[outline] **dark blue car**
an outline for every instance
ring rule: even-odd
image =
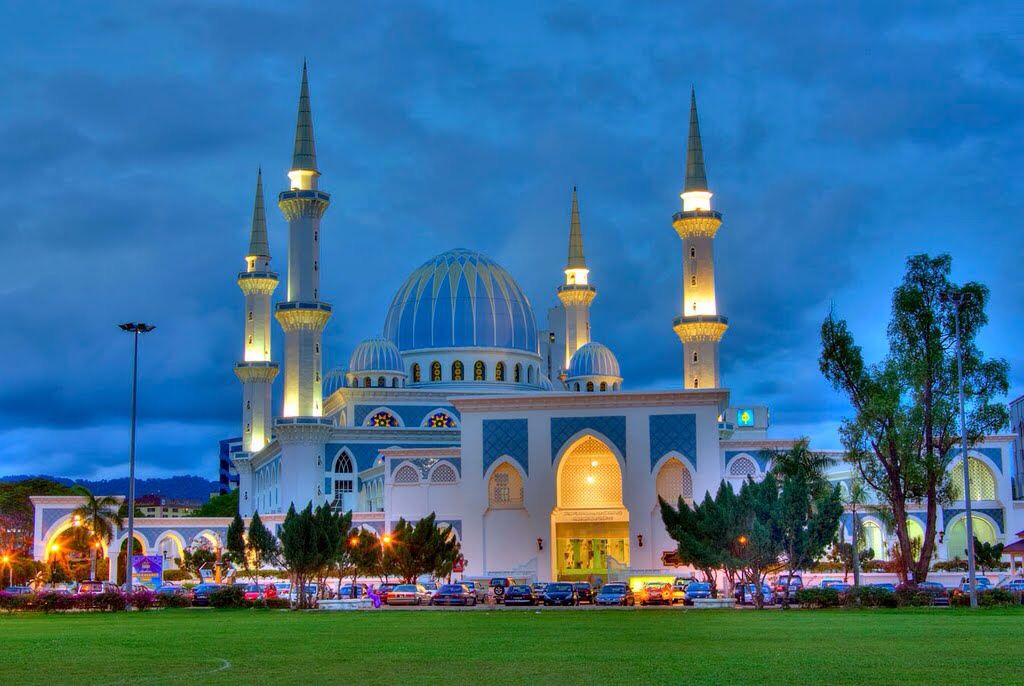
[[[635,605],[635,597],[631,588],[626,583],[613,583],[603,585],[595,595],[594,600],[597,605],[607,605],[630,606]]]
[[[684,599],[683,601],[685,605],[693,605],[694,599],[711,598],[711,588],[709,583],[705,582],[697,582],[695,581],[688,584],[684,593]]]

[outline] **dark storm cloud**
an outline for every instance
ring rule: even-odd
[[[542,325],[563,268],[570,186],[579,185],[586,253],[598,291],[592,314],[594,337],[615,349],[630,388],[677,386],[681,351],[670,324],[680,302],[679,242],[670,224],[682,178],[689,86],[697,88],[709,179],[725,221],[715,245],[719,309],[731,319],[722,347],[723,376],[737,402],[770,403],[777,435],[807,434],[828,447],[846,407],[817,373],[817,329],[830,306],[849,319],[870,357],[881,354],[890,291],[910,253],[951,251],[958,279],[981,279],[993,289],[992,324],[981,345],[989,354],[1009,357],[1020,390],[1021,250],[1022,73],[1021,12],[989,3],[635,3],[564,3],[531,11],[520,4],[352,3],[249,6],[203,2],[14,8],[0,33],[0,210],[6,277],[0,284],[0,348],[7,363],[0,391],[0,472],[48,471],[81,476],[112,475],[124,461],[129,340],[113,326],[122,319],[151,319],[160,327],[143,341],[140,448],[141,473],[215,472],[216,440],[236,433],[238,385],[230,369],[242,346],[236,273],[244,250],[256,165],[264,166],[273,261],[283,271],[285,224],[272,205],[290,158],[299,63],[308,57],[322,186],[334,195],[323,230],[323,290],[335,306],[326,337],[328,363],[344,366],[357,340],[380,331],[387,304],[406,274],[434,254],[455,245],[483,250],[502,263],[522,282]]]

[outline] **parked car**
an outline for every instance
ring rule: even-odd
[[[433,596],[437,591],[439,587],[438,583],[431,581],[426,581],[421,584],[429,596]]]
[[[504,593],[504,605],[536,605],[538,601],[538,597],[534,595],[531,585],[520,584],[508,586]]]
[[[115,584],[104,581],[97,581],[92,580],[79,582],[76,593],[86,595],[96,595],[108,592],[115,592],[119,589]]]
[[[349,598],[362,598],[366,596],[367,590],[366,584],[360,583],[353,584],[347,584],[342,586],[339,591],[338,597],[342,599]]]
[[[461,605],[472,606],[477,604],[477,598],[475,592],[463,584],[444,584],[439,588],[437,592],[429,601],[429,605]]]
[[[575,582],[574,584],[579,602],[591,604],[593,603],[593,588],[589,582]]]
[[[672,603],[685,603],[685,594],[687,586],[694,582],[691,580],[676,579],[672,585]]]
[[[547,585],[544,593],[543,602],[545,606],[560,605],[573,606],[578,605],[579,601],[576,589],[572,583],[566,582],[554,582]]]
[[[986,590],[992,588],[993,585],[991,580],[987,577],[978,575],[980,576],[976,576],[976,585],[979,590]],[[969,577],[966,575],[961,578],[960,583],[961,585],[969,583]]]
[[[544,592],[548,584],[543,582],[536,582],[530,585],[531,590],[534,595],[538,600],[538,601],[542,600]]]
[[[939,582],[927,581],[917,583],[916,590],[927,593],[932,596],[932,605],[941,606],[949,605],[949,598],[948,589]]]
[[[702,599],[711,597],[711,588],[710,583],[694,581],[688,584],[685,591],[683,602],[687,605],[693,605],[693,601],[698,598]]]
[[[191,590],[191,604],[194,606],[209,606],[209,597],[212,592],[222,587],[222,585],[204,582],[194,586]]]
[[[252,583],[244,586],[243,597],[246,600],[258,600],[264,598],[264,589],[256,583]]]
[[[823,578],[819,583],[819,588],[825,589],[826,588],[830,588],[835,586],[844,584],[843,579],[831,578]]]
[[[464,581],[466,580],[458,582],[472,592],[476,598],[477,602],[485,602],[487,595],[487,590],[480,588],[479,589],[474,581]]]
[[[635,605],[635,594],[627,583],[612,583],[603,585],[594,596],[594,602],[598,605],[608,605],[631,606]]]
[[[507,588],[515,584],[511,578],[505,577],[494,577],[496,578],[491,578],[488,585],[489,593],[493,595],[496,603],[501,603]]]
[[[1005,590],[1013,592],[1024,592],[1024,579],[1013,579],[1008,582],[1004,587]]]
[[[388,583],[384,583],[377,585],[374,589],[374,593],[380,597],[380,601],[386,604],[390,592],[395,588],[396,584]]]
[[[319,586],[314,583],[306,584],[305,589],[305,594],[306,598],[314,602],[318,599]],[[298,602],[297,590],[294,586],[289,589],[287,596],[288,600],[292,602]]]
[[[801,575],[791,575],[781,574],[776,580],[773,585],[773,592],[778,603],[785,599],[790,602],[795,602],[798,591],[802,590],[804,586]]]
[[[877,588],[890,592],[896,592],[896,587],[894,584],[886,582],[881,582],[879,583],[874,583],[870,584],[870,587]]]
[[[13,585],[7,587],[3,589],[4,592],[12,595],[16,595],[27,594],[32,593],[32,587],[25,585]]]
[[[643,605],[649,605],[660,604],[671,605],[673,588],[671,584],[659,582],[650,582],[644,585],[644,596],[640,603]]]
[[[743,605],[755,604],[756,586],[752,583],[747,583],[740,586],[735,595],[739,603]],[[775,599],[771,589],[768,585],[761,583],[761,590],[762,598],[764,604],[773,604]]]
[[[429,600],[429,595],[424,587],[418,584],[399,584],[388,593],[386,601],[388,605],[419,605]]]

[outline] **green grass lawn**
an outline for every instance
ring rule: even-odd
[[[0,684],[391,684],[438,684],[449,686],[509,683],[580,684],[833,684],[1021,684],[1024,661],[1024,609],[966,609],[790,611],[594,610],[373,611],[317,613],[278,611],[163,610],[140,613],[0,616]]]

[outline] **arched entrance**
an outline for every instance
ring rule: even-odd
[[[580,437],[564,451],[556,470],[556,505],[551,514],[552,541],[551,552],[552,578],[569,580],[608,579],[609,567],[616,565],[625,566],[629,564],[629,514],[622,501],[622,473],[618,457],[607,444],[594,436],[588,434]]]

